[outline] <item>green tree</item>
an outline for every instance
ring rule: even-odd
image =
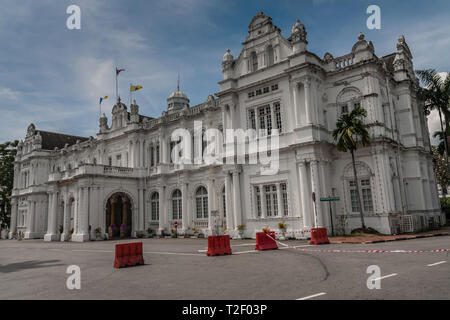
[[[337,150],[341,152],[346,152],[350,151],[352,158],[354,177],[358,202],[360,210],[360,214],[362,226],[363,229],[366,229],[364,219],[362,202],[361,200],[355,160],[355,153],[359,144],[363,146],[370,144],[370,139],[367,127],[364,123],[363,119],[367,116],[367,111],[361,107],[357,107],[350,113],[343,114],[337,121],[336,128],[333,133],[333,137],[337,144]]]
[[[436,175],[437,183],[441,186],[443,194],[447,194],[447,188],[450,184],[450,176],[448,167],[446,164],[446,160],[444,156],[439,152],[438,147],[432,146],[431,149],[432,149],[432,153],[434,166],[434,170]]]
[[[433,135],[434,138],[438,140],[437,150],[439,154],[445,158],[445,151],[446,153],[445,146],[445,137],[444,133],[440,131],[436,131]],[[448,131],[447,136],[449,136],[450,135]]]
[[[448,165],[448,159],[449,151],[447,139],[450,128],[449,129],[450,113],[450,77],[447,72],[444,76],[438,73],[433,69],[429,69],[425,70],[419,70],[415,72],[425,86],[418,89],[418,97],[425,102],[425,111],[437,110],[439,114],[441,129],[441,133],[446,132],[445,137],[442,137],[445,154],[446,162]]]
[[[10,199],[13,187],[14,173],[14,159],[17,152],[17,146],[19,142],[17,140],[13,142],[7,142],[0,145],[0,226],[3,228],[9,227],[10,219],[11,206]]]

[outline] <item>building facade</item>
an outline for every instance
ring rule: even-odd
[[[237,227],[245,224],[245,237],[252,237],[265,226],[275,230],[280,221],[288,223],[288,232],[298,237],[307,237],[311,227],[325,227],[337,233],[348,232],[361,226],[359,212],[363,210],[366,225],[388,235],[411,229],[415,231],[441,223],[441,212],[430,150],[430,140],[422,103],[417,97],[418,80],[414,74],[411,53],[403,35],[399,38],[395,53],[378,58],[372,43],[361,34],[347,56],[335,57],[328,52],[321,58],[307,50],[307,33],[304,26],[297,20],[291,30],[290,37],[286,39],[268,16],[260,12],[252,20],[240,54],[236,59],[228,49],[222,59],[223,79],[219,82],[220,90],[203,103],[191,107],[188,97],[178,89],[168,97],[168,108],[157,119],[140,115],[136,101],[128,107],[118,99],[112,110],[111,123],[104,114],[99,120],[99,131],[96,138],[77,137],[42,131],[30,125],[25,139],[20,144],[15,163],[15,175],[12,205],[11,232],[22,231],[26,238],[42,238],[47,241],[86,241],[93,238],[95,230],[110,234],[121,232],[125,236],[134,236],[150,227],[158,233],[169,232],[177,221],[179,234],[191,234],[195,227],[210,235],[212,228],[212,212],[218,212],[222,224],[233,237],[238,236]],[[195,135],[194,121],[202,121],[201,131],[213,128],[223,132],[227,129],[255,129],[270,136],[276,128],[279,132],[279,170],[273,175],[262,174],[262,164],[240,164],[174,163],[171,155],[178,142],[171,139],[172,132],[178,128],[185,128]],[[338,117],[360,105],[369,113],[365,120],[372,140],[370,146],[360,148],[356,151],[358,180],[354,181],[350,153],[337,152],[332,136]],[[194,139],[193,155],[198,156],[204,149],[204,142]],[[320,197],[340,197],[336,203],[320,202]],[[363,209],[359,207],[355,183],[359,183]]]

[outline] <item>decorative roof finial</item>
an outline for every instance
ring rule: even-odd
[[[177,87],[177,91],[180,91],[180,75],[178,72],[178,78]]]
[[[358,37],[358,38],[360,41],[365,39],[365,36],[361,31]]]

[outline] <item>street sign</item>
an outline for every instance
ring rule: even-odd
[[[335,202],[340,201],[340,198],[338,197],[331,197],[327,198],[320,198],[320,201],[323,202]]]

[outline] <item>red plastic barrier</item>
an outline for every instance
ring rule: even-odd
[[[116,244],[115,249],[115,255],[114,268],[120,268],[128,266],[140,265],[144,265],[143,253],[143,249],[142,242],[137,242],[139,243],[134,243]]]
[[[328,244],[330,243],[327,234],[327,229],[325,228],[313,228],[315,229],[311,229],[311,239],[310,244],[315,245]]]
[[[261,233],[256,233],[256,243],[255,250],[269,250],[278,249],[278,246],[275,240],[275,232],[269,232],[269,237],[266,233],[262,232],[259,232]]]
[[[222,235],[220,236],[209,236],[208,239],[208,245],[207,256],[229,255],[233,254],[231,248],[230,243],[230,239],[229,235]]]

